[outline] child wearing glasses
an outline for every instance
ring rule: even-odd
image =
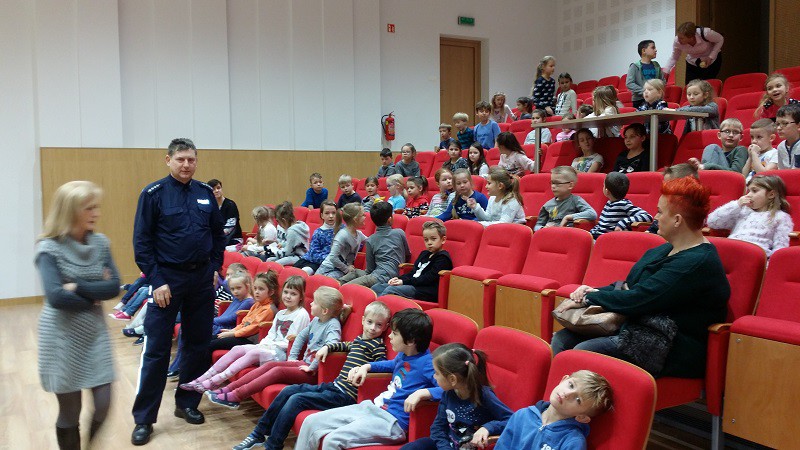
[[[740,144],[743,137],[743,125],[739,119],[733,118],[729,118],[722,121],[720,130],[717,134],[721,145],[715,144],[710,144],[704,148],[702,155],[702,161],[698,161],[697,158],[690,158],[688,162],[701,170],[726,170],[741,173],[745,165],[748,161],[749,154],[748,149]]]
[[[777,149],[779,158],[778,169],[796,168],[800,168],[800,141],[800,105],[796,104],[789,104],[781,107],[777,112],[776,119],[777,130],[779,137],[784,140],[779,144]]]

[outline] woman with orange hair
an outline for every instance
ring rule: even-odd
[[[590,286],[580,286],[556,309],[563,310],[597,304],[606,311],[618,313],[626,318],[617,335],[591,338],[566,329],[558,331],[553,337],[552,346],[554,354],[572,348],[602,353],[632,362],[657,376],[704,377],[707,342],[707,326],[725,320],[730,287],[715,247],[704,238],[701,228],[710,208],[710,192],[694,178],[680,178],[663,183],[656,216],[660,224],[659,233],[667,242],[646,252],[632,268],[625,281],[596,289]]]

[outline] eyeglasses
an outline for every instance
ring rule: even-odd
[[[798,122],[792,121],[779,121],[775,123],[778,128],[786,127],[790,124],[795,124]]]
[[[563,182],[555,181],[551,181],[551,186],[556,186],[563,185],[571,183],[571,181],[561,181]]]
[[[734,136],[742,134],[742,132],[737,130],[721,130],[720,133],[726,135],[730,136]]]

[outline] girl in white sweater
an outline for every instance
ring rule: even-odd
[[[523,225],[526,221],[523,206],[523,201],[519,192],[519,181],[508,173],[505,169],[495,166],[490,169],[487,181],[487,189],[490,197],[485,211],[472,197],[468,201],[468,205],[482,225],[487,226],[498,223],[519,223]]]
[[[789,234],[793,229],[793,221],[787,212],[789,207],[786,197],[786,189],[782,179],[777,176],[756,175],[748,182],[748,192],[738,200],[730,202],[718,208],[709,215],[707,222],[709,227],[717,229],[727,229],[732,230],[728,238],[741,240],[753,243],[763,248],[768,258],[778,249],[789,246]]]

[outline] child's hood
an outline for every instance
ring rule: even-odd
[[[297,221],[286,230],[287,236],[287,240],[289,234],[293,234],[297,235],[302,238],[307,240],[309,237],[310,230],[308,225],[303,221]]]
[[[560,440],[566,438],[570,435],[577,433],[582,434],[584,438],[588,437],[590,428],[588,424],[579,422],[575,418],[571,418],[560,420],[542,427],[542,413],[550,406],[550,402],[544,401],[540,401],[530,408],[538,418],[538,422],[537,426],[540,427],[540,435],[542,438],[542,442],[554,441],[554,437]]]

